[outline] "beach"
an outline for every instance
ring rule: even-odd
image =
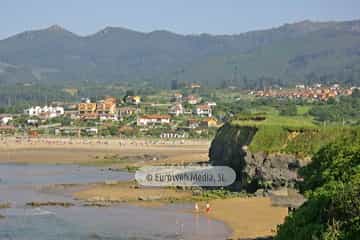
[[[144,155],[155,156],[157,161],[150,161],[144,162],[138,161],[137,164],[177,164],[204,161],[208,161],[208,150],[210,142],[206,140],[190,140],[186,141],[174,140],[154,140],[110,139],[55,138],[54,138],[2,138],[0,141],[0,163],[25,163],[30,164],[35,163],[40,164],[81,164],[101,162],[104,158],[117,155],[119,158],[123,157],[127,158]],[[115,167],[120,163],[114,162]]]
[[[117,169],[128,165],[140,167],[147,165],[168,165],[207,162],[210,142],[205,140],[172,141],[158,140],[102,139],[81,139],[53,138],[31,139],[9,138],[1,140],[0,155],[0,163],[50,164],[68,164],[91,165]],[[208,214],[203,211],[206,201],[198,202],[201,210],[199,214],[223,222],[232,229],[231,239],[238,239],[260,237],[274,235],[278,224],[282,223],[287,213],[287,208],[271,206],[270,198],[246,198],[215,199],[210,201],[211,210]],[[105,202],[123,202],[144,207],[157,207],[174,203],[185,203],[193,205],[194,200],[190,191],[167,188],[140,188],[132,182],[90,184],[85,189],[73,194],[74,198],[92,203]]]
[[[191,211],[194,214],[199,214],[226,223],[232,230],[231,239],[247,239],[259,237],[272,236],[276,233],[277,225],[283,223],[288,211],[286,207],[277,207],[273,206],[270,197],[236,197],[238,198],[218,199],[209,201],[211,208],[210,212],[205,212],[205,206],[207,201],[201,199],[198,203],[200,210],[199,212]],[[86,201],[91,205],[106,205],[106,203],[129,203],[137,206],[152,207],[158,207],[173,203],[186,203],[192,205],[196,203],[196,198],[193,198],[191,192],[187,191],[178,190],[171,188],[155,188],[133,187],[137,184],[131,183],[123,183],[114,185],[98,185],[75,193],[74,196],[78,199]]]
[[[283,207],[276,207],[272,206],[271,199],[267,197],[252,197],[250,198],[237,198],[214,200],[210,202],[212,209],[208,216],[217,220],[219,220],[225,223],[233,230],[232,239],[249,239],[259,237],[266,237],[275,235],[277,229],[277,225],[282,224],[287,214],[287,208]]]

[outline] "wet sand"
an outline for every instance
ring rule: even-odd
[[[270,198],[257,198],[239,198],[215,200],[211,201],[211,211],[208,215],[212,218],[226,223],[233,231],[232,238],[235,239],[244,239],[260,237],[272,236],[276,234],[277,225],[282,224],[287,214],[287,208],[281,207],[272,207]]]
[[[155,188],[143,187],[139,186],[134,182],[121,182],[121,183],[114,185],[99,184],[95,186],[89,188],[85,190],[74,193],[74,195],[76,198],[90,202],[124,202],[136,205],[149,206],[158,206],[171,203],[171,202],[182,201],[180,202],[188,201],[192,201],[192,195],[191,191],[177,190],[173,188]]]
[[[205,213],[205,206],[206,202],[199,202],[200,214],[204,215],[227,224],[232,230],[232,239],[245,239],[250,238],[272,236],[276,234],[277,225],[283,223],[284,219],[287,215],[287,208],[283,207],[276,207],[272,206],[270,198],[255,197],[251,198],[239,198],[219,199],[210,201],[211,209],[210,213]],[[156,207],[173,202],[185,202],[193,204],[195,203],[190,191],[185,191],[166,188],[134,188],[131,183],[122,183],[122,184],[111,186],[102,185],[94,186],[89,189],[78,192],[73,195],[79,199],[91,202],[126,202],[135,205],[150,207]],[[192,213],[197,214],[194,210]]]

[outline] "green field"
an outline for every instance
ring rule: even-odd
[[[238,120],[232,120],[232,124],[240,126],[252,126],[256,127],[265,126],[279,126],[284,128],[305,129],[303,128],[309,129],[309,128],[313,129],[319,127],[315,123],[312,117],[298,114],[297,116],[280,116],[274,108],[268,107],[257,108],[257,112],[261,112],[265,113],[263,114],[266,119],[263,121],[254,121],[250,120],[246,121]],[[301,108],[302,112],[304,112],[306,108]]]

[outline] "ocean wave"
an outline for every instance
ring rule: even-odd
[[[32,210],[34,211],[29,214],[33,216],[46,215],[55,215],[55,213],[47,210],[44,210],[40,208],[36,208]]]

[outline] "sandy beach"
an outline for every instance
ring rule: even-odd
[[[187,140],[183,141],[177,140],[141,140],[119,139],[97,139],[43,138],[4,138],[0,140],[0,162],[5,163],[28,163],[63,164],[85,164],[89,162],[93,163],[97,161],[101,161],[108,156],[127,157],[131,157],[143,155],[150,155],[159,156],[154,162],[137,162],[138,165],[145,164],[177,164],[191,162],[208,161],[208,149],[211,141],[203,140]]]
[[[109,156],[115,156],[119,158],[134,158],[145,155],[151,157],[156,156],[156,160],[141,160],[137,161],[111,162],[111,167],[121,167],[125,164],[130,164],[134,166],[193,163],[208,161],[209,141],[197,141],[193,140],[183,141],[145,140],[103,139],[65,139],[53,138],[31,139],[8,138],[1,139],[0,150],[0,163],[55,164],[92,164],[101,163]],[[214,200],[210,202],[212,209],[210,213],[200,212],[214,219],[224,222],[233,230],[232,239],[237,239],[259,237],[274,235],[277,225],[282,223],[287,213],[286,208],[272,206],[269,198],[232,198]],[[179,201],[194,203],[191,192],[167,188],[135,188],[133,183],[125,182],[113,185],[101,184],[91,186],[85,190],[75,193],[74,198],[96,202],[101,201],[111,201],[126,202],[147,207],[154,207]],[[200,208],[204,209],[205,202],[200,202]]]
[[[211,201],[212,210],[208,215],[213,218],[221,221],[225,223],[233,230],[232,239],[246,239],[260,237],[272,236],[276,234],[277,225],[283,223],[284,219],[287,215],[287,208],[281,207],[276,207],[272,206],[270,198],[255,197],[253,198],[236,198],[216,200]]]
[[[270,198],[258,197],[240,198],[218,199],[209,201],[212,210],[208,213],[205,212],[206,201],[198,202],[200,210],[199,213],[192,211],[193,214],[201,214],[223,222],[229,226],[232,230],[231,239],[246,239],[260,237],[272,236],[276,234],[277,225],[283,223],[284,219],[287,215],[287,208],[283,207],[273,207]],[[195,200],[190,191],[185,191],[168,188],[152,188],[134,187],[134,183],[123,183],[115,185],[102,185],[94,186],[89,189],[74,193],[74,196],[78,199],[84,200],[92,204],[111,202],[122,202],[147,207],[157,207],[176,202],[186,202],[190,204],[195,204]]]

